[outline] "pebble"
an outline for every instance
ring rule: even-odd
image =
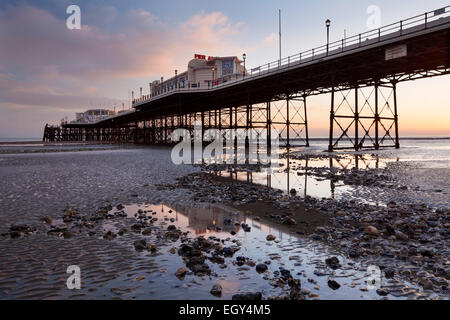
[[[340,288],[342,286],[334,280],[333,279],[329,279],[328,281],[328,285],[332,290],[336,290]]]
[[[219,284],[215,284],[210,291],[211,294],[215,296],[220,297],[222,294],[222,286]]]
[[[302,294],[307,295],[309,295],[311,292],[312,291],[308,288],[302,288],[301,290]]]
[[[142,239],[141,240],[137,240],[133,243],[136,251],[142,251],[147,248],[147,244],[146,240]]]
[[[385,290],[387,289],[380,288],[376,290],[376,293],[381,296],[387,296],[389,293],[389,291]]]
[[[325,261],[328,266],[334,270],[339,268],[341,266],[337,257],[330,257],[332,258],[327,258]]]
[[[257,264],[256,267],[256,271],[260,273],[261,273],[265,272],[268,268],[266,264]]]
[[[184,278],[185,274],[186,276],[187,270],[185,267],[180,267],[182,268],[178,268],[175,273],[175,276],[179,278]]]
[[[236,294],[232,296],[232,300],[246,300],[253,301],[262,300],[262,293],[260,292],[246,292],[248,293],[244,293]]]
[[[409,237],[407,235],[400,231],[396,231],[395,234],[396,239],[403,241],[408,241],[409,239]]]
[[[378,236],[379,234],[379,232],[377,228],[373,226],[367,226],[364,230],[366,234],[373,236]]]

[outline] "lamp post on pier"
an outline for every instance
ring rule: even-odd
[[[243,78],[245,78],[246,72],[246,53],[244,53],[243,56],[244,67],[243,74]]]
[[[215,71],[216,70],[215,67],[212,67],[211,71],[212,69],[212,82],[211,83],[213,87],[214,85]]]
[[[178,86],[177,77],[178,71],[179,70],[175,69],[175,88],[176,90]]]
[[[325,23],[326,23],[327,33],[327,57],[329,53],[329,30],[331,23],[331,22],[328,18]]]

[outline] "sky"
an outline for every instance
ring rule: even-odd
[[[91,108],[121,109],[123,104],[128,108],[132,90],[138,92],[140,87],[148,89],[148,83],[161,77],[172,77],[175,70],[183,71],[196,52],[210,56],[247,55],[247,67],[251,68],[278,59],[278,9],[282,10],[282,55],[287,56],[322,45],[326,42],[325,19],[331,19],[330,41],[342,39],[345,29],[348,36],[367,31],[368,7],[374,4],[380,8],[381,25],[385,25],[448,5],[448,1],[432,0],[393,1],[389,0],[283,0],[275,1],[263,0],[229,1],[201,0],[170,0],[162,1],[140,0],[129,1],[117,0],[1,0],[0,8],[0,138],[33,138],[42,136],[44,124],[58,124],[62,118],[73,119],[75,112],[81,112]],[[450,76],[444,76],[400,84],[398,94],[400,134],[406,136],[450,136],[450,103],[447,92],[450,85]],[[312,136],[327,136],[330,98],[326,95],[311,98],[308,102],[309,129]],[[81,8],[81,29],[68,30],[66,8],[73,3]]]

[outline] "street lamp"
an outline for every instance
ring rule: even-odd
[[[177,81],[177,77],[178,71],[176,68],[175,73],[175,89],[176,89],[178,85]]]
[[[245,70],[246,62],[246,53],[244,53],[243,56],[244,67],[243,74],[244,79],[245,78],[246,68]]]
[[[329,30],[331,23],[331,22],[328,18],[325,23],[326,23],[327,33],[327,55],[328,57],[329,49]]]
[[[214,74],[216,69],[215,68],[214,66],[211,70],[212,70],[212,82],[211,83],[213,87],[214,84]]]

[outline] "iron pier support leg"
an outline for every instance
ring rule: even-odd
[[[48,135],[47,131],[48,129],[48,124],[46,124],[44,128],[44,133],[42,141],[45,142],[46,142]]]
[[[235,107],[234,112],[234,131],[235,135],[234,144],[236,156],[236,161],[237,159],[237,142],[238,136],[237,138],[238,131],[237,133],[238,125],[238,115],[237,117],[238,111],[238,107]]]
[[[229,109],[229,125],[230,133],[233,127],[233,110],[231,106]]]
[[[211,110],[209,110],[208,113],[208,129],[212,128],[212,117]]]
[[[394,80],[392,83],[393,87],[394,105],[394,112],[395,130],[395,148],[398,149],[400,148],[399,137],[398,118],[397,99],[397,95],[396,90],[397,84]]]
[[[249,127],[252,131],[253,127],[253,106],[251,103],[249,106]]]
[[[329,152],[333,152],[333,134],[334,116],[334,106],[335,90],[333,86],[331,93],[331,102],[330,115],[330,119],[329,144],[328,150]]]
[[[193,115],[191,112],[189,115],[189,130],[191,134],[191,136],[194,136],[194,132],[193,127],[194,126],[193,119]]]
[[[289,104],[290,100],[288,96],[286,99],[286,125],[287,137],[286,146],[289,152],[290,144],[290,124],[289,107],[290,107]]]
[[[268,101],[266,107],[266,119],[267,137],[267,154],[270,155],[271,153],[271,105],[270,101]]]
[[[303,95],[304,113],[305,130],[306,140],[306,147],[308,147],[310,146],[309,141],[308,121],[307,118],[307,95]]]
[[[229,109],[229,134],[228,139],[232,139],[233,137],[233,109],[231,106]],[[233,143],[234,150],[230,150],[230,156],[232,153],[234,158],[234,152],[236,151],[235,142],[234,140]],[[232,170],[231,168],[230,170]]]
[[[137,144],[138,142],[138,129],[139,131],[138,121],[135,121],[135,126],[134,139],[134,143]]]
[[[152,127],[153,135],[153,144],[157,144],[158,142],[158,134],[159,130],[158,125],[159,123],[157,118],[154,118],[153,121],[153,129]]]
[[[167,116],[164,116],[164,143],[167,144],[168,142],[168,121]]]
[[[379,101],[378,96],[379,84],[378,79],[375,83],[375,150],[379,150],[379,121],[380,123],[379,114]]]
[[[171,137],[175,129],[175,115],[172,115],[171,118],[171,130],[170,135]],[[169,139],[169,143],[173,142],[172,141],[170,137]]]
[[[217,129],[217,109],[214,109],[214,128]]]
[[[358,98],[358,93],[359,87],[357,84],[355,87],[355,111],[354,116],[355,134],[355,144],[354,142],[355,151],[358,151],[359,149],[359,117]]]
[[[145,144],[147,143],[146,134],[147,134],[146,131],[146,122],[144,119],[143,124],[143,130],[144,136],[143,143]]]
[[[205,112],[203,111],[201,111],[201,134],[200,141],[203,141],[203,138],[205,130]]]
[[[249,137],[250,131],[249,133],[250,123],[250,106],[251,105],[247,104],[246,109],[246,123],[245,128],[246,132],[245,143],[245,150],[249,150]],[[248,158],[247,159],[248,161]]]

